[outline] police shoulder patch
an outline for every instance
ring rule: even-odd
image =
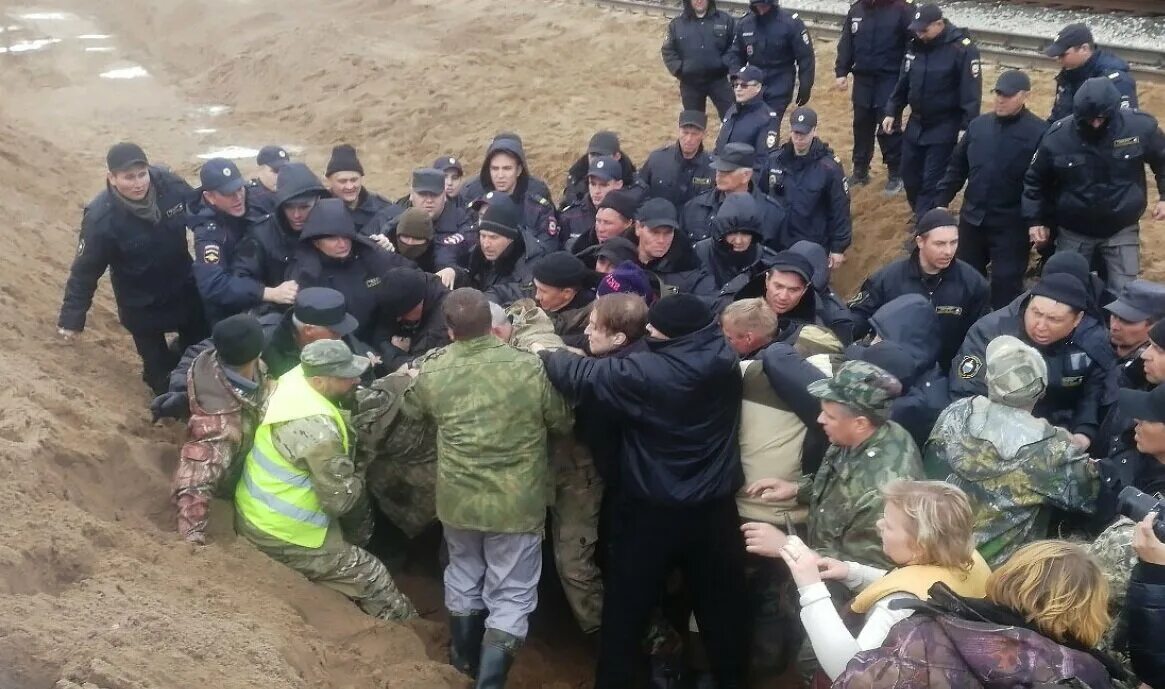
[[[219,263],[221,256],[221,250],[219,245],[215,244],[206,244],[203,249],[202,256],[203,262],[209,264],[215,264]]]
[[[549,205],[549,201],[545,198],[540,196],[536,196],[537,201],[542,205]]]
[[[84,238],[79,240],[76,252],[78,256],[82,255],[84,252],[86,243]]]
[[[979,357],[972,355],[968,355],[963,358],[958,367],[958,373],[960,378],[967,379],[973,378],[978,374],[982,367],[982,362]]]
[[[858,305],[864,301],[868,297],[868,293],[865,291],[860,291],[846,304],[851,307]]]
[[[776,132],[770,131],[766,138],[766,148],[772,149],[776,147],[777,141],[777,136]]]
[[[381,283],[381,277],[373,277],[365,280],[366,287],[371,288],[375,287]]]
[[[969,46],[971,43],[971,39],[969,38],[966,38],[962,39],[962,44],[965,46]]]
[[[1114,72],[1110,74],[1109,73],[1108,77],[1110,80],[1114,80],[1119,79],[1121,75],[1120,74],[1119,72]]]

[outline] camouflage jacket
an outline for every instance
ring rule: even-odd
[[[408,419],[400,413],[404,391],[413,379],[407,374],[392,374],[375,381],[370,387],[358,389],[352,424],[357,436],[356,459],[357,466],[365,466],[367,488],[381,511],[410,538],[415,538],[428,526],[436,521],[436,481],[437,465],[436,430],[431,422]]]
[[[228,380],[214,349],[202,351],[194,360],[187,374],[187,386],[191,416],[188,422],[186,437],[180,453],[182,460],[220,466],[228,470],[223,482],[233,482],[242,467],[242,459],[250,449],[265,409],[266,402],[276,383],[268,377],[266,366],[261,360],[257,363],[256,376],[259,387],[252,393],[243,393]]]
[[[1126,671],[1132,673],[1131,662],[1127,654],[1128,646],[1128,624],[1124,612],[1125,602],[1133,569],[1138,560],[1132,545],[1135,523],[1126,517],[1121,517],[1112,524],[1089,546],[1089,550],[1097,560],[1109,584],[1109,610],[1112,622],[1101,643],[1100,647],[1121,662]]]
[[[1047,537],[1052,507],[1070,511],[1091,513],[1098,491],[1097,475],[1086,453],[1072,446],[1068,432],[1032,415],[1026,411],[993,402],[981,396],[957,400],[942,412],[924,449],[924,463],[928,477],[957,485],[968,494],[975,516],[974,532],[978,549],[992,567],[997,567],[1022,545]]]
[[[442,523],[456,528],[503,533],[535,533],[543,528],[548,497],[547,431],[569,433],[573,419],[569,407],[547,380],[539,357],[508,346],[492,335],[457,342],[427,355],[416,378],[404,394],[401,411],[412,419],[433,421],[437,429],[437,514]]]
[[[888,421],[858,447],[848,448],[830,445],[814,478],[802,478],[798,501],[809,505],[808,545],[823,555],[888,569],[896,566],[883,552],[876,524],[883,514],[884,502],[880,491],[885,484],[896,479],[923,479],[923,470],[918,449],[907,431],[893,421]]]

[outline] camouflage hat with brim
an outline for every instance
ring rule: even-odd
[[[838,368],[833,377],[813,382],[807,388],[809,393],[820,399],[840,403],[863,415],[883,420],[888,419],[892,402],[902,394],[902,386],[898,379],[883,369],[864,361],[848,361]]]
[[[336,340],[319,340],[305,346],[299,355],[305,377],[313,377],[360,378],[371,365],[368,358],[354,354],[344,342]]]
[[[1002,335],[991,340],[986,349],[986,383],[989,399],[1010,406],[1027,406],[1041,397],[1046,389],[1048,375],[1046,362],[1040,353],[1014,336]]]

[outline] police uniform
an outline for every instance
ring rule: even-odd
[[[447,199],[445,207],[439,215],[432,220],[433,227],[432,246],[432,267],[437,270],[447,267],[463,266],[469,253],[477,243],[477,233],[473,218],[468,210]],[[391,238],[395,237],[401,214],[413,205],[407,196],[380,211],[361,231],[361,235],[370,236],[380,234]]]
[[[157,221],[151,222],[135,214],[111,186],[99,194],[85,207],[77,250],[66,285],[57,327],[72,331],[83,331],[99,278],[109,269],[120,322],[130,333],[143,364],[143,379],[157,395],[166,391],[168,375],[180,356],[168,347],[165,333],[178,332],[179,352],[207,336],[208,332],[191,269],[192,260],[186,242],[185,204],[194,192],[186,181],[169,171],[158,167],[149,167],[151,193],[156,195]]]
[[[795,101],[798,106],[808,103],[815,76],[815,58],[811,40],[803,21],[797,15],[770,3],[770,10],[763,15],[757,14],[754,1],[750,6],[750,12],[737,21],[734,39],[725,59],[732,73],[747,65],[756,66],[763,71],[763,97],[775,115],[778,128],[790,103],[794,101],[794,83],[798,84]]]
[[[715,0],[709,0],[704,16],[697,16],[691,6],[690,0],[685,0],[683,13],[670,21],[661,51],[665,66],[671,75],[678,79],[683,110],[705,112],[707,99],[711,99],[720,117],[724,117],[734,100],[732,91],[726,79],[727,71],[726,56],[732,45],[736,23],[731,15],[716,8]]]
[[[1047,127],[1044,121],[1025,108],[1016,114],[1004,118],[988,112],[973,120],[955,148],[945,175],[938,187],[937,204],[947,207],[966,181],[966,185],[959,217],[959,235],[958,256],[986,276],[989,263],[992,308],[1002,308],[1023,290],[1022,282],[1030,251],[1027,225],[1023,219],[1020,208],[1024,174]]]
[[[855,179],[867,177],[873,156],[875,133],[890,179],[899,177],[902,132],[898,126],[889,135],[881,130],[882,109],[895,88],[911,34],[908,27],[915,14],[913,0],[861,0],[852,4],[846,16],[837,49],[835,74],[839,79],[853,74],[852,98],[853,106],[853,174]]]
[[[848,184],[838,158],[830,147],[818,139],[814,139],[805,155],[797,155],[791,142],[783,145],[770,159],[767,177],[769,193],[780,199],[789,211],[788,235],[782,243],[787,247],[800,240],[807,240],[825,247],[829,253],[841,254],[847,250],[852,240],[852,230]],[[798,115],[795,110],[793,126]]]
[[[714,188],[693,198],[681,210],[680,229],[695,243],[712,236],[714,220],[726,195]],[[755,200],[760,218],[760,229],[763,244],[776,252],[784,248],[784,238],[788,221],[786,210],[776,201],[754,186],[749,192]]]
[[[328,194],[311,170],[301,163],[289,163],[280,170],[277,184],[275,212],[253,226],[250,231],[239,243],[232,261],[233,272],[237,275],[255,280],[266,287],[276,287],[285,281],[298,245],[299,235],[288,226],[283,206],[293,199],[315,200]]]
[[[265,214],[270,214],[275,212],[276,208],[276,191],[267,188],[258,178],[253,178],[247,182],[247,196],[248,204]]]
[[[1129,73],[1129,65],[1121,58],[1097,47],[1090,28],[1084,24],[1077,23],[1068,25],[1061,29],[1055,40],[1044,52],[1050,57],[1058,58],[1071,48],[1077,48],[1086,44],[1092,47],[1093,53],[1085,63],[1074,69],[1062,69],[1055,78],[1057,89],[1048,122],[1053,123],[1072,114],[1076,91],[1089,79],[1096,77],[1104,77],[1112,81],[1120,94],[1120,108],[1135,110],[1138,106],[1135,81]]]
[[[938,185],[944,174],[960,134],[980,112],[981,98],[981,67],[979,50],[964,31],[948,23],[942,33],[928,43],[914,37],[908,46],[899,80],[885,108],[885,114],[898,120],[906,106],[910,106],[911,114],[905,128],[902,153],[901,174],[908,201],[916,217],[939,205],[936,198]]]
[[[760,175],[766,168],[768,158],[779,146],[780,113],[772,108],[763,98],[764,91],[747,102],[733,104],[723,122],[715,144],[714,154],[718,156],[723,154],[726,145],[734,143],[746,144],[753,147],[756,153],[753,168]]]
[[[690,160],[684,157],[677,142],[654,150],[648,157],[639,172],[639,180],[646,189],[647,198],[664,198],[679,208],[697,195],[714,187],[714,174],[710,168],[711,156],[701,147]]]

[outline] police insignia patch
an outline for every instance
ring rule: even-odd
[[[753,46],[751,45],[747,45],[745,49],[747,55],[750,56],[753,54]]]
[[[867,297],[867,293],[864,291],[860,291],[848,302],[848,306],[852,307],[859,304]]]
[[[974,78],[979,78],[981,71],[981,64],[980,60],[972,60],[970,65],[971,73]]]
[[[776,132],[770,131],[766,138],[766,147],[770,149],[775,148],[777,143],[777,136]]]
[[[982,368],[982,362],[977,356],[969,355],[964,357],[959,366],[958,371],[960,377],[964,379],[970,379],[975,377]]]
[[[221,250],[218,244],[207,244],[204,248],[202,258],[204,263],[211,264],[215,264],[219,263]]]
[[[810,45],[810,39],[809,35],[807,31],[803,31],[801,35],[803,41],[805,45]]]
[[[84,252],[85,246],[85,239],[80,239],[78,244],[76,253],[79,257]]]
[[[382,281],[380,277],[373,277],[365,281],[366,287],[371,288],[375,287],[381,283]]]
[[[558,226],[556,222],[553,218],[550,218],[548,222],[547,229],[548,234],[555,237],[558,233]]]

